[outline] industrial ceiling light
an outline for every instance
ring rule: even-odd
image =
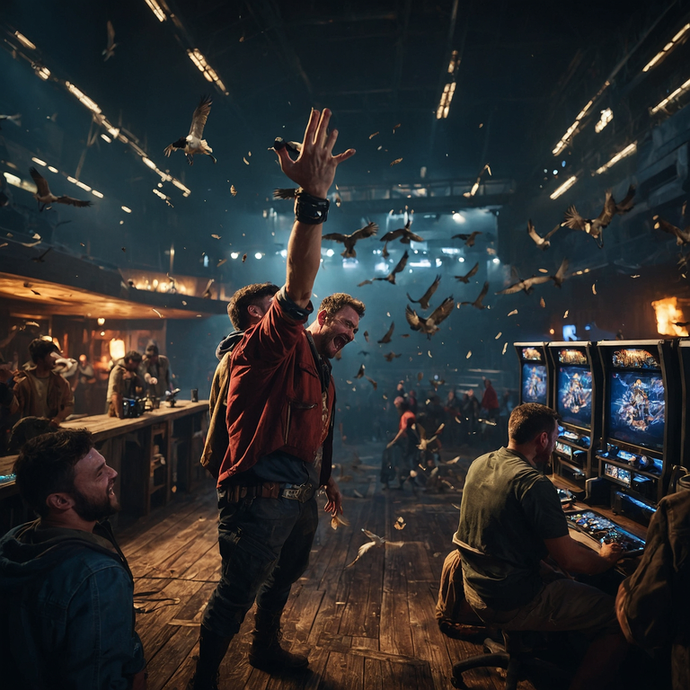
[[[607,163],[596,170],[594,174],[599,175],[605,172],[622,159],[631,155],[636,152],[636,142],[633,142],[612,157]]]
[[[94,113],[99,114],[101,113],[101,110],[97,104],[91,99],[87,96],[77,87],[69,81],[65,81],[65,85],[68,90],[84,105],[90,110]]]
[[[572,176],[561,185],[550,195],[550,199],[555,200],[563,194],[574,185],[577,181],[577,176]]]
[[[156,0],[144,0],[156,17],[160,22],[164,22],[167,18],[166,13]]]
[[[121,209],[125,212],[129,214],[133,213],[131,212],[133,211],[129,208],[123,205],[122,207],[121,205]]]
[[[676,35],[665,45],[663,49],[659,52],[643,67],[642,72],[647,72],[667,56],[682,40],[690,30],[690,23],[688,23],[678,31]]]
[[[446,84],[444,87],[436,114],[436,119],[445,119],[448,117],[450,105],[453,98],[456,86],[456,82],[454,81]]]
[[[222,81],[218,75],[208,63],[206,59],[200,51],[196,48],[192,49],[188,49],[187,53],[190,59],[208,81],[216,84],[221,91],[226,95],[230,95]]]
[[[659,103],[657,105],[650,109],[650,114],[655,114],[660,110],[665,108],[669,103],[675,100],[685,93],[690,89],[690,78],[687,81]]]
[[[33,65],[33,69],[38,77],[45,81],[49,79],[51,75],[50,71],[47,67],[40,65]]]
[[[46,167],[47,165],[47,163],[40,159],[36,157],[32,157],[31,160],[37,164],[41,166]]]
[[[17,30],[14,33],[15,38],[25,47],[31,50],[36,50],[37,46]]]
[[[607,80],[599,91],[584,107],[577,115],[572,125],[570,126],[552,151],[554,156],[559,155],[566,147],[578,128],[581,121],[595,102],[610,84],[611,83]]]

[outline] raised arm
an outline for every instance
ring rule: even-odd
[[[298,159],[292,161],[286,148],[277,150],[282,171],[301,188],[296,201],[296,212],[302,205],[307,211],[314,210],[308,223],[297,219],[293,226],[288,245],[286,287],[287,296],[302,308],[307,306],[311,297],[313,285],[320,265],[322,224],[319,220],[319,209],[327,208],[327,193],[333,182],[337,166],[356,152],[351,148],[333,157],[332,152],[338,136],[337,130],[327,131],[332,111],[324,108],[323,112],[312,110]]]

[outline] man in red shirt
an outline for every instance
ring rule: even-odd
[[[405,481],[410,477],[410,471],[416,465],[417,449],[419,438],[415,429],[416,416],[410,409],[409,403],[403,396],[397,396],[393,403],[400,415],[399,428],[395,437],[387,444],[386,449],[390,451],[397,450],[392,463],[398,477],[399,483],[398,489],[402,489]],[[388,486],[387,481],[384,486]]]
[[[227,404],[228,447],[218,475],[219,545],[223,563],[221,579],[211,597],[201,623],[198,668],[188,688],[195,690],[217,689],[217,672],[230,642],[256,598],[254,641],[249,656],[250,664],[267,672],[296,670],[308,666],[308,657],[291,653],[281,647],[280,618],[292,585],[306,569],[318,520],[315,493],[323,485],[328,499],[325,510],[333,514],[341,512],[342,496],[331,474],[331,465],[335,392],[329,360],[354,339],[364,308],[363,303],[341,292],[324,299],[311,326],[303,327],[313,310],[310,299],[315,278],[320,265],[322,224],[328,215],[327,195],[339,163],[354,155],[352,148],[333,157],[337,131],[327,132],[331,111],[312,111],[299,156],[293,161],[284,147],[275,146],[284,173],[299,186],[295,203],[296,218],[288,244],[286,284],[277,292],[261,321],[247,331],[232,352]]]

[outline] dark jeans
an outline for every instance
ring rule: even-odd
[[[256,598],[258,607],[268,612],[277,613],[282,611],[288,598],[291,586],[306,570],[318,522],[317,504],[314,497],[305,503],[285,498],[246,498],[234,503],[228,502],[225,490],[219,489],[218,496],[220,514],[219,529],[219,545],[222,561],[222,576],[208,603],[202,622],[203,626],[223,637],[231,637],[237,633],[247,612]]]

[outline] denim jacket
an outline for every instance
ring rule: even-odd
[[[655,650],[672,647],[672,683],[674,690],[687,690],[690,686],[690,571],[690,491],[682,491],[662,499],[649,526],[644,554],[634,574],[625,580],[620,587],[617,603],[618,618],[627,639],[646,649]]]
[[[61,528],[40,528],[40,520],[14,528],[0,540],[0,671],[3,689],[42,690],[55,689],[86,690],[125,690],[131,687],[133,675],[142,670],[145,664],[141,642],[134,629],[133,580],[125,559],[115,542],[108,525],[98,525],[93,533]]]

